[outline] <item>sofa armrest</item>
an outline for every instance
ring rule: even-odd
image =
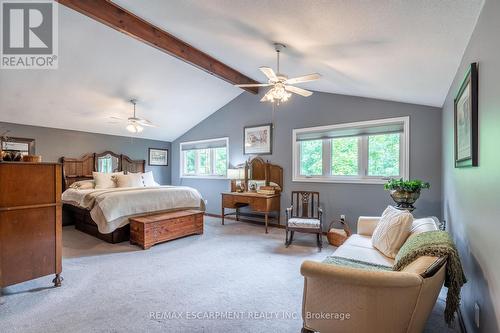
[[[357,229],[357,233],[361,235],[368,236],[372,236],[373,233],[380,219],[380,217],[375,217],[361,216],[358,218]]]
[[[425,280],[418,274],[405,272],[383,271],[371,271],[309,261],[304,261],[301,267],[301,273],[304,277],[304,287],[302,313],[305,328],[313,331],[328,332],[417,332],[417,330],[408,330],[409,325],[423,285]],[[323,317],[322,314],[335,314],[347,320],[338,319],[338,317]]]

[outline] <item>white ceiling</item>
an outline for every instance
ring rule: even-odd
[[[128,101],[132,98],[138,98],[137,115],[158,124],[158,128],[146,128],[138,137],[172,141],[240,94],[242,90],[231,85],[179,60],[63,6],[59,6],[59,68],[55,70],[0,70],[0,121],[101,133],[131,136],[125,129],[126,123],[111,123],[111,116],[126,118],[132,116],[132,106]]]
[[[114,2],[210,54],[262,83],[265,79],[257,68],[263,65],[275,67],[275,55],[272,43],[277,41],[289,45],[282,58],[282,71],[290,77],[318,71],[324,76],[322,80],[303,86],[314,90],[400,101],[435,106],[442,106],[482,6],[483,0],[340,0],[190,0],[176,1],[150,0],[146,2],[133,0],[114,0]]]
[[[484,0],[418,0],[406,1],[384,0],[329,1],[285,0],[205,0],[161,1],[114,0],[118,4],[258,81],[266,80],[257,68],[263,65],[276,67],[272,42],[277,41],[288,44],[281,61],[281,71],[291,77],[317,71],[324,76],[320,81],[300,85],[313,90],[438,106],[442,105]],[[60,5],[59,69],[54,71],[0,70],[0,121],[5,121],[120,135],[128,135],[122,125],[108,123],[108,117],[114,115],[126,117],[130,111],[129,98],[139,98],[138,114],[158,124],[160,128],[144,130],[142,137],[172,141],[238,95],[240,90],[195,68]]]

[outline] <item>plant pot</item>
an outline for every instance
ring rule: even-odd
[[[402,190],[392,190],[391,189],[390,194],[392,198],[396,203],[398,208],[406,209],[410,209],[412,210],[416,208],[413,205],[419,197],[420,195],[420,191],[410,192]]]

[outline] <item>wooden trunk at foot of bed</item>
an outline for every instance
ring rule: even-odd
[[[118,243],[130,240],[130,225],[128,224],[113,231],[113,232],[106,234],[100,233],[97,226],[90,216],[90,211],[67,204],[63,204],[63,225],[70,225],[74,224],[76,229],[110,243]]]

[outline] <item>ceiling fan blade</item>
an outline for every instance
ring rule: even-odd
[[[261,84],[240,84],[234,85],[237,87],[264,87],[272,85],[268,83],[263,83]]]
[[[273,69],[268,67],[259,67],[259,70],[264,73],[269,80],[274,81],[278,81],[278,79]]]
[[[121,117],[112,116],[108,118],[113,119],[125,121],[127,119],[119,118]]]
[[[314,93],[312,92],[298,87],[292,86],[285,86],[285,90],[302,96],[307,97],[311,96]]]
[[[294,84],[299,83],[312,81],[317,80],[321,77],[321,75],[317,73],[314,73],[310,74],[302,76],[289,79],[288,78],[285,82],[285,84]]]
[[[149,127],[157,127],[157,126],[148,120],[144,119],[141,119],[137,120],[137,124],[138,123],[141,125]]]
[[[271,88],[261,99],[261,100],[259,101],[264,102],[268,100],[268,96],[271,94],[272,90]]]

